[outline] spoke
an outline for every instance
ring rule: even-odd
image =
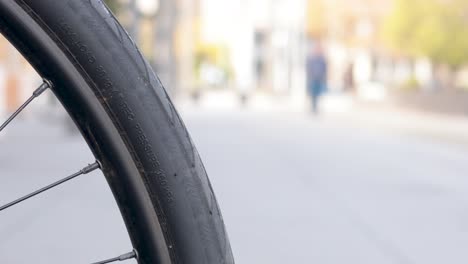
[[[117,257],[101,261],[93,263],[91,264],[104,264],[111,263],[119,261],[123,261],[135,258],[137,258],[137,255],[135,250],[126,254],[121,255]]]
[[[40,85],[26,101],[26,102],[21,105],[0,127],[0,132],[6,127],[10,124],[9,123],[15,119],[33,100],[41,95],[47,89],[52,87],[51,83],[48,81],[44,81],[42,85]]]
[[[100,164],[96,161],[95,163],[89,165],[77,172],[56,182],[55,182],[40,189],[22,197],[7,204],[0,207],[0,211],[2,211],[10,207],[22,202],[39,194],[55,187],[75,178],[81,175],[87,174],[95,170],[100,168]]]

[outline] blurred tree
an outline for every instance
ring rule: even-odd
[[[384,29],[385,37],[394,49],[408,56],[428,56],[434,63],[447,65],[455,69],[468,62],[468,1],[464,0],[396,0],[394,9],[386,21]]]
[[[221,70],[227,79],[231,78],[233,74],[230,61],[228,48],[224,44],[204,43],[201,42],[196,44],[195,51],[195,57],[194,66],[196,74],[199,79],[200,75],[200,72],[202,65],[207,64],[216,67]]]
[[[117,0],[104,0],[104,1],[106,4],[111,10],[114,14],[116,14],[120,8],[121,7],[121,3]]]

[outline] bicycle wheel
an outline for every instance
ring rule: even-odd
[[[34,67],[43,78],[52,84],[51,88],[75,122],[96,157],[116,199],[138,258],[138,263],[230,263],[234,262],[221,214],[201,160],[184,126],[159,80],[142,57],[135,45],[118,22],[100,0],[0,0],[0,30]]]

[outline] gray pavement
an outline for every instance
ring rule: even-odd
[[[364,129],[361,125],[330,118],[316,118],[303,114],[263,113],[229,109],[215,112],[186,106],[181,113],[203,158],[224,215],[237,263],[257,264],[312,263],[355,263],[359,264],[390,263],[466,263],[468,259],[468,176],[468,148],[394,131]],[[111,195],[101,175],[94,173],[80,178],[47,194],[0,214],[0,263],[85,263],[123,253],[129,249],[130,245]],[[78,137],[69,135],[59,125],[20,121],[0,141],[0,202],[8,201],[17,196],[74,171],[93,159],[90,153]]]
[[[187,110],[185,114],[189,127],[203,157],[222,207],[234,250],[238,263],[422,263],[466,263],[468,259],[468,204],[467,187],[468,151],[464,148],[398,133],[362,129],[358,126],[343,125],[335,120],[317,119],[303,115],[290,115],[227,111],[217,114]]]
[[[0,213],[0,263],[11,264],[42,263],[46,264],[65,263],[88,263],[116,256],[128,252],[132,248],[111,193],[101,173],[95,172],[78,178],[46,193]],[[18,120],[8,128],[6,135],[0,138],[0,203],[3,204],[29,192],[73,173],[94,160],[91,153],[80,136],[72,134],[60,124]]]

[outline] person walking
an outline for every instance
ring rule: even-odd
[[[354,95],[355,94],[355,90],[354,71],[354,67],[353,63],[349,63],[343,75],[343,77],[344,91]]]
[[[314,114],[318,114],[319,110],[318,108],[319,100],[322,94],[326,91],[327,87],[327,74],[328,76],[327,67],[327,62],[324,54],[323,49],[320,43],[316,43],[307,58],[307,63],[306,67],[307,75],[307,90],[311,100],[312,107],[312,111]]]

